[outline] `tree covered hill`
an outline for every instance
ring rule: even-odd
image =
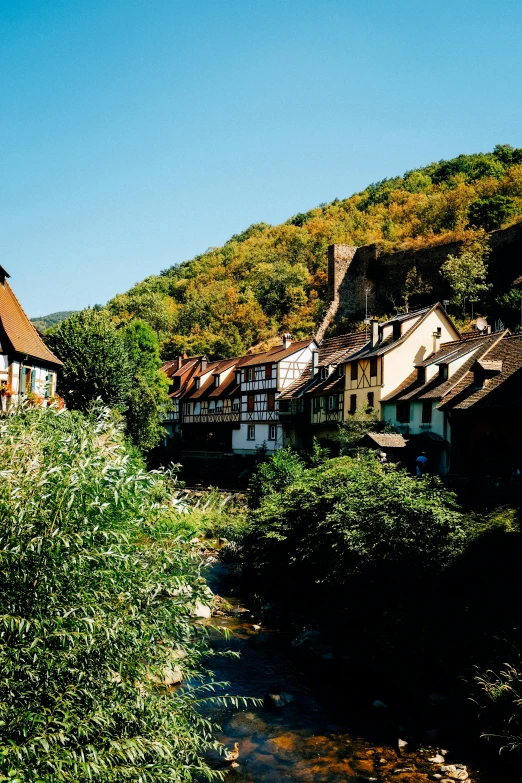
[[[254,347],[263,347],[273,341],[282,330],[289,331],[297,338],[311,335],[326,309],[327,245],[334,243],[357,245],[377,243],[385,250],[425,247],[468,238],[477,227],[490,231],[522,220],[522,149],[500,144],[491,152],[460,156],[448,161],[444,160],[368,186],[364,191],[296,215],[281,225],[255,224],[218,247],[146,279],[127,292],[116,296],[106,306],[117,322],[125,322],[137,317],[149,323],[161,341],[163,358],[169,358],[185,351],[190,354],[205,352],[213,356],[227,357],[240,354]]]
[[[38,330],[43,333],[49,328],[57,324],[66,319],[76,311],[60,311],[43,316],[31,319],[31,321]]]

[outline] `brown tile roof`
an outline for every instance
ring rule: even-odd
[[[481,386],[476,386],[476,377],[474,371],[478,362],[470,367],[459,383],[446,398],[437,407],[442,410],[462,410],[472,408],[505,407],[522,404],[522,335],[510,335],[505,331],[499,340],[491,346],[480,363],[480,374],[484,375],[484,370],[490,369],[491,376],[484,379]],[[501,361],[501,371],[497,370]]]
[[[0,275],[0,320],[3,328],[15,352],[26,355],[32,358],[56,365],[62,365],[61,361],[53,354],[45,344],[36,329],[27,317],[6,278],[7,274],[2,267]]]
[[[369,438],[382,448],[400,448],[405,447],[407,443],[403,435],[395,433],[385,433],[367,432],[361,439]]]
[[[269,349],[268,351],[250,356],[242,357],[244,360],[241,366],[252,366],[269,363],[277,362],[310,345],[314,340],[309,339],[293,342],[285,350],[281,344]]]
[[[397,322],[403,323],[413,319],[413,323],[406,330],[402,331],[401,336],[396,339],[390,336],[379,342],[372,348],[368,343],[357,356],[357,358],[364,358],[372,356],[379,356],[384,354],[389,350],[403,343],[413,331],[417,329],[428,317],[433,312],[438,309],[444,313],[460,338],[460,334],[447,315],[446,311],[440,303],[435,303],[434,305],[415,311],[398,315],[386,322],[379,324],[380,330]]]
[[[419,365],[420,367],[438,363],[447,364],[470,353],[469,358],[446,380],[441,380],[439,375],[423,383],[418,380],[418,371],[414,370],[403,382],[400,386],[381,400],[381,402],[387,402],[410,401],[418,399],[441,399],[447,396],[458,385],[474,363],[481,357],[486,354],[491,347],[502,338],[505,333],[498,333],[484,336],[478,341],[456,341],[452,343],[447,343],[435,354]]]
[[[325,339],[320,343],[318,351],[318,371],[321,367],[336,366],[342,362],[349,360],[350,356],[358,352],[369,340],[363,331]],[[343,386],[345,381],[336,374],[332,373],[328,379],[321,380],[319,371],[312,379],[312,366],[310,362],[298,379],[297,379],[281,393],[279,399],[288,399],[298,397],[303,393],[317,393],[338,388],[339,382]]]

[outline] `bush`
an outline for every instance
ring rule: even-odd
[[[103,781],[189,781],[195,773],[210,780],[214,774],[201,758],[214,745],[210,723],[198,716],[195,706],[211,686],[194,685],[172,695],[160,686],[166,668],[179,667],[184,678],[201,678],[200,658],[206,649],[191,618],[193,603],[202,590],[198,559],[173,534],[168,477],[147,473],[126,446],[120,431],[102,409],[95,418],[56,409],[29,409],[1,420],[0,547],[1,634],[0,657],[0,779],[16,782]]]
[[[403,582],[436,572],[445,567],[462,549],[466,536],[464,519],[457,509],[454,498],[436,478],[417,479],[391,466],[383,466],[370,454],[358,459],[343,457],[329,460],[318,467],[302,471],[290,485],[263,497],[259,508],[251,513],[252,532],[249,541],[253,563],[258,572],[267,569],[282,580],[292,579],[303,585],[323,585],[341,592],[354,576],[371,581],[375,576],[382,585],[387,578]]]

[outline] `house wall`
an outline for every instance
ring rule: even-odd
[[[344,411],[345,418],[350,415],[351,395],[357,395],[357,408],[364,407],[367,403],[368,392],[374,392],[374,409],[381,415],[380,399],[396,390],[413,370],[416,364],[426,359],[439,347],[441,342],[446,342],[458,339],[459,335],[441,311],[436,309],[421,323],[414,328],[414,323],[407,331],[407,339],[378,358],[377,377],[370,378],[369,360],[363,360],[359,362],[357,382],[351,380],[350,362],[346,364]],[[433,334],[439,326],[441,330],[441,338],[435,342]]]
[[[269,440],[269,424],[262,422],[256,421],[251,423],[255,428],[255,440],[248,440],[248,423],[241,423],[240,428],[232,431],[232,449],[235,454],[253,455],[257,449],[265,445],[269,453],[272,453],[283,446],[283,431],[280,423],[274,422],[276,429],[276,440]]]

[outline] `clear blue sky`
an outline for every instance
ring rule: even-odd
[[[458,153],[491,150],[497,142],[522,146],[522,4],[517,0],[230,0],[4,0],[0,4],[0,261],[11,274],[13,286],[30,317],[104,302],[149,275],[224,241],[254,222],[279,223],[296,213],[364,188],[367,183]]]

